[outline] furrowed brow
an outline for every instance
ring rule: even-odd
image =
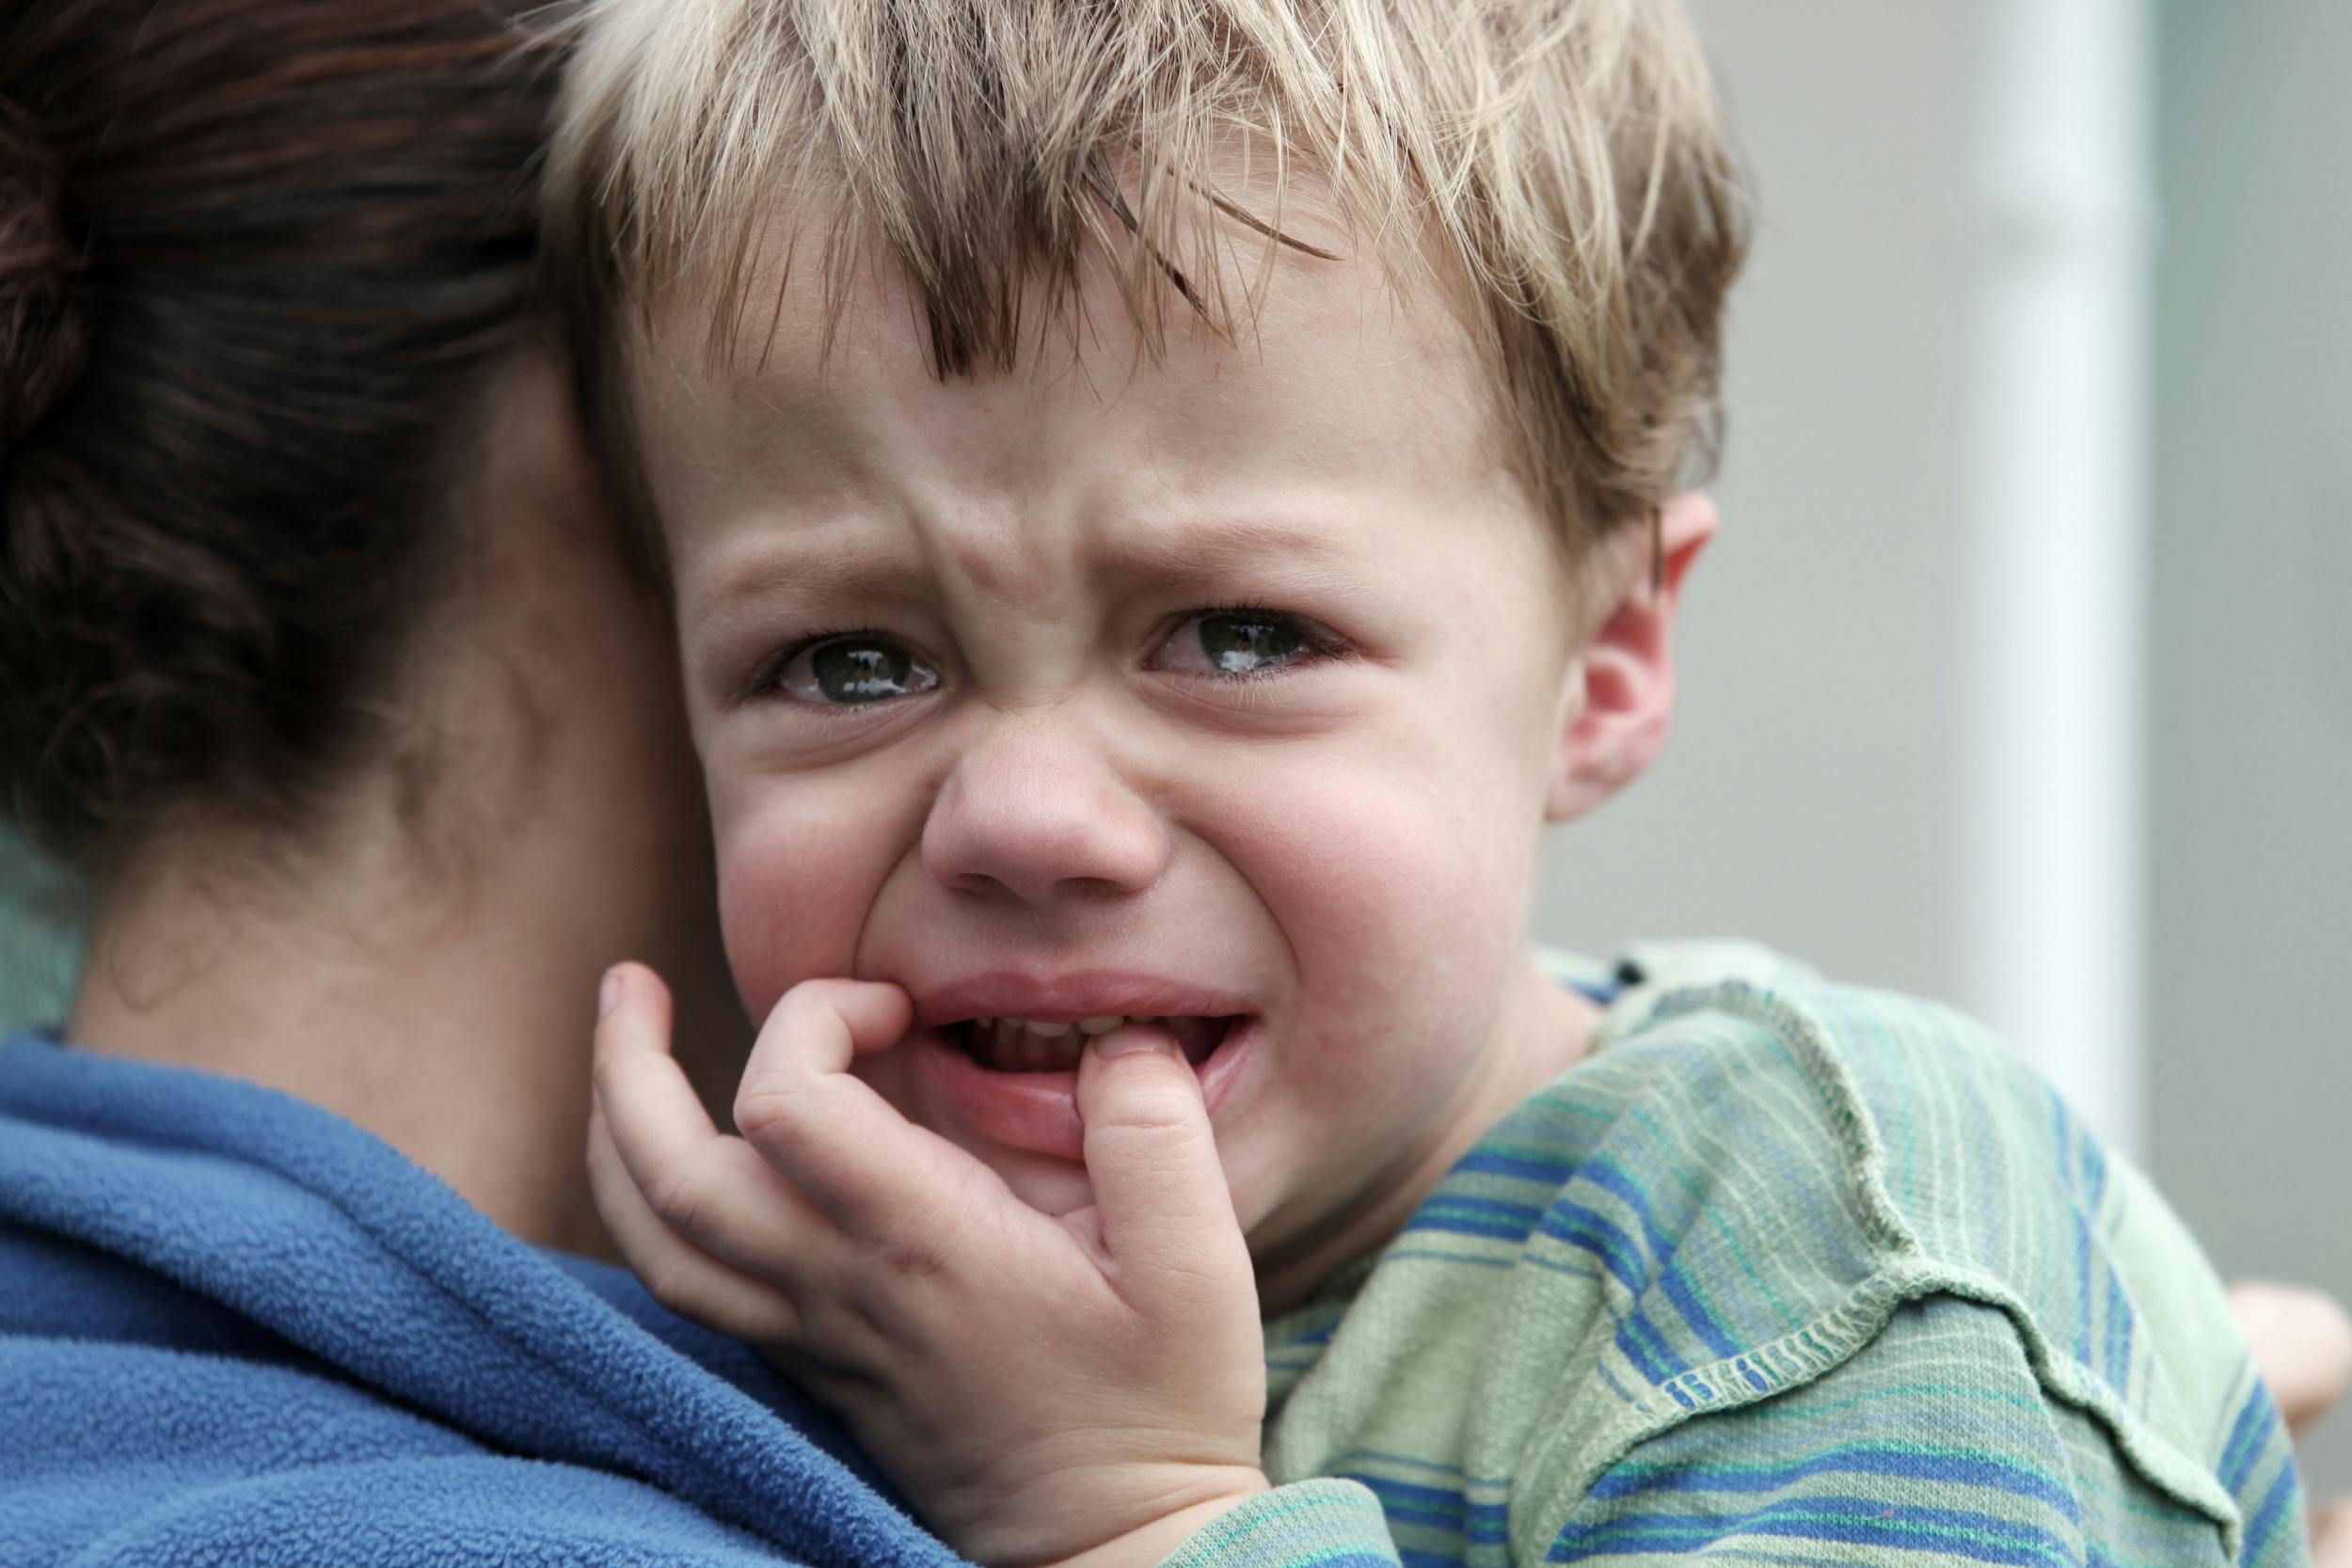
[[[803,604],[898,596],[918,564],[889,553],[846,546],[837,539],[769,539],[717,568],[708,583],[695,595],[692,608],[704,616],[724,617],[753,606],[787,601]]]
[[[1278,563],[1309,574],[1346,577],[1347,551],[1336,534],[1340,519],[1303,522],[1286,518],[1188,518],[1141,530],[1112,544],[1105,552],[1107,571],[1112,575],[1177,579],[1214,578]]]

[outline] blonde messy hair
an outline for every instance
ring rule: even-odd
[[[935,368],[944,377],[1008,367],[1073,294],[1083,261],[1108,262],[1145,354],[1162,353],[1170,300],[1231,333],[1257,305],[1265,267],[1232,266],[1237,242],[1329,256],[1283,233],[1279,199],[1290,172],[1300,169],[1396,278],[1438,284],[1473,336],[1516,425],[1516,465],[1574,557],[1710,467],[1716,451],[1721,303],[1745,249],[1744,213],[1704,61],[1673,0],[587,0],[546,180],[548,251],[601,417],[619,412],[613,364],[629,311],[687,277],[715,288],[714,345],[737,342],[754,267],[794,194],[815,194],[831,221],[819,245],[792,231],[790,255],[818,257],[832,291],[870,246],[896,260],[925,303]]]

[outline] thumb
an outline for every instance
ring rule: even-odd
[[[1080,1064],[1077,1091],[1085,1163],[1094,1196],[1103,1246],[1116,1266],[1122,1291],[1137,1308],[1180,1307],[1191,1291],[1207,1283],[1230,1290],[1231,1276],[1248,1281],[1250,1267],[1196,1074],[1169,1032],[1156,1024],[1129,1023],[1090,1042]]]

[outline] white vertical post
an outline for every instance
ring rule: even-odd
[[[1971,113],[1972,221],[1980,239],[1964,400],[1970,411],[1961,569],[1961,689],[1954,709],[1961,844],[1955,963],[1966,1005],[2013,1040],[2111,1145],[2145,1156],[2144,631],[2153,184],[2150,120],[2154,46],[2148,0],[1982,0],[1979,69]]]

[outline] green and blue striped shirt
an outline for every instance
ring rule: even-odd
[[[1277,1488],[1201,1529],[1169,1560],[1177,1568],[1424,1568],[1683,1560],[1759,1564],[2088,1564],[2125,1568],[2305,1562],[2301,1494],[2284,1433],[2201,1252],[2142,1177],[2100,1148],[2044,1083],[1963,1017],[1910,998],[1836,986],[1756,950],[1688,947],[1637,953],[1643,981],[1609,1006],[1590,1057],[1513,1111],[1446,1177],[1391,1243],[1266,1326],[1271,1391],[1263,1458]]]

